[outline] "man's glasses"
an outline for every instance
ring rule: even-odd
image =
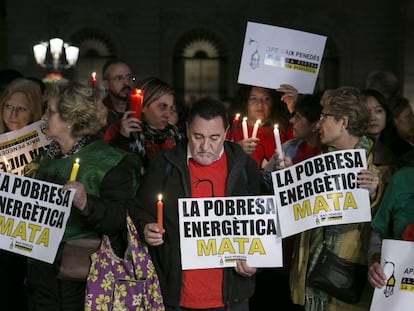
[[[120,75],[118,75],[111,78],[107,78],[107,80],[118,82],[122,82],[124,81],[129,82],[127,83],[133,82],[137,79],[131,75],[124,75],[126,76]]]

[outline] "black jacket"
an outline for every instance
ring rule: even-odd
[[[164,211],[164,242],[161,246],[149,247],[152,259],[156,268],[160,282],[165,304],[171,306],[179,306],[182,276],[179,234],[178,207],[178,198],[191,198],[191,192],[189,172],[187,164],[187,143],[183,142],[172,149],[166,150],[157,155],[151,163],[145,175],[137,196],[136,209],[132,215],[142,237],[144,228],[147,223],[156,222],[156,201],[159,193],[163,193]],[[226,196],[262,195],[265,191],[263,175],[258,168],[256,162],[244,152],[238,144],[226,141],[224,147],[227,158],[228,173],[226,184]],[[223,296],[226,304],[242,301],[253,295],[255,284],[255,277],[246,278],[235,272],[234,268],[225,268],[223,286]]]

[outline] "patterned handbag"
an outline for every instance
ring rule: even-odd
[[[102,241],[101,247],[91,256],[92,262],[87,281],[85,300],[85,311],[110,310],[140,311],[144,310],[159,311],[164,311],[165,309],[158,278],[147,248],[141,243],[136,229],[130,217],[131,216],[127,216],[128,238],[128,248],[125,254],[124,258],[119,258],[113,251],[108,237],[104,235]]]

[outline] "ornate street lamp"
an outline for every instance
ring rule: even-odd
[[[34,56],[37,64],[44,68],[53,68],[53,72],[60,72],[61,69],[67,69],[76,65],[78,59],[79,53],[79,48],[71,45],[65,42],[59,38],[53,38],[48,41],[50,42],[45,41],[35,45],[33,47]],[[47,64],[46,59],[48,47],[52,56],[52,62]],[[66,62],[61,58],[64,53],[66,57]]]

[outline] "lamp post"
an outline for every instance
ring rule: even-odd
[[[79,48],[63,41],[62,39],[58,38],[53,38],[48,41],[50,42],[45,41],[40,43],[33,46],[33,51],[35,59],[37,64],[44,68],[53,68],[53,72],[60,72],[61,69],[67,69],[76,65],[78,59],[79,53]],[[48,46],[52,57],[52,62],[47,64],[46,60]],[[62,60],[62,56],[64,52],[66,59],[66,64]]]

